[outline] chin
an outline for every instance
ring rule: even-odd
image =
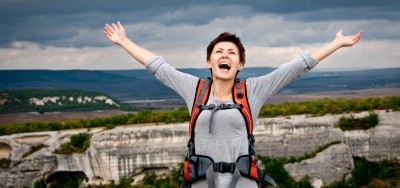
[[[226,75],[221,76],[219,75],[213,75],[214,79],[227,81],[232,80],[236,77],[230,75],[228,75],[230,76]]]

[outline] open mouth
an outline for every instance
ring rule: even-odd
[[[219,68],[222,70],[230,71],[229,70],[231,69],[231,65],[229,63],[223,62],[219,64]]]

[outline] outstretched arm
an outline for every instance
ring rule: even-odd
[[[348,36],[343,35],[342,30],[341,30],[336,33],[336,35],[335,39],[331,42],[322,47],[315,50],[311,51],[311,55],[317,60],[320,61],[322,60],[337,50],[343,47],[348,47],[352,46],[357,43],[360,39],[362,35],[362,31],[357,32],[355,35],[346,35]]]
[[[144,65],[146,61],[156,56],[154,53],[148,50],[137,45],[129,39],[126,35],[125,30],[121,23],[119,21],[116,23],[112,23],[111,25],[107,23],[104,27],[104,35],[112,42],[119,45],[124,49],[135,59],[139,62]]]

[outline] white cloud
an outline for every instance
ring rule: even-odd
[[[370,40],[365,41],[360,41],[360,43],[350,48],[343,48],[333,54],[321,63],[317,68],[328,68],[332,69],[339,68],[364,68],[362,69],[371,68],[387,68],[400,67],[400,53],[397,52],[400,50],[400,40]]]
[[[4,49],[0,47],[0,63],[1,69],[48,69],[55,70],[78,69],[87,69],[91,70],[98,69],[129,69],[140,68],[140,66],[135,66],[130,58],[125,52],[118,48],[114,47],[103,48],[97,47],[74,48],[60,47],[47,47],[43,48],[36,44],[25,42],[17,42],[13,44],[14,48]]]
[[[399,36],[400,25],[399,21],[377,20],[327,21],[308,22],[289,20],[285,17],[269,14],[264,14],[247,18],[241,17],[235,17],[217,18],[206,24],[195,25],[186,23],[173,25],[164,25],[157,22],[150,22],[125,25],[128,35],[139,44],[165,57],[169,63],[178,68],[205,68],[205,50],[209,42],[221,32],[228,31],[238,34],[245,46],[247,54],[247,66],[271,66],[276,67],[292,58],[302,50],[316,48],[333,39],[336,31],[342,28],[346,34],[354,33],[360,29],[364,30],[365,34],[359,44],[351,48],[340,50],[324,61],[318,68],[374,68],[399,67],[400,45]],[[125,51],[116,46],[108,47],[88,47],[78,48],[56,47],[42,47],[36,44],[27,42],[15,42],[13,48],[0,48],[0,69],[129,69],[144,68],[140,64],[135,62]],[[103,35],[100,28],[93,30],[83,28],[72,38],[67,40],[77,42],[89,39],[104,44],[109,43]],[[184,14],[180,12],[175,14]]]

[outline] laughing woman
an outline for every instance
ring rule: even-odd
[[[313,51],[304,51],[290,61],[278,67],[275,71],[260,77],[249,78],[244,81],[239,81],[236,76],[246,63],[245,50],[240,40],[236,35],[226,32],[221,34],[211,41],[207,49],[206,67],[211,70],[211,79],[204,80],[194,76],[179,71],[167,64],[164,58],[138,45],[127,37],[123,25],[119,22],[110,24],[105,24],[104,31],[105,36],[112,42],[120,46],[125,50],[135,59],[146,67],[158,80],[178,93],[185,101],[191,113],[190,129],[189,151],[184,162],[182,187],[203,188],[227,188],[241,188],[245,187],[256,188],[258,183],[269,179],[256,166],[256,156],[254,148],[254,138],[252,134],[252,130],[261,108],[268,98],[293,81],[298,79],[314,67],[322,60],[340,48],[355,45],[360,39],[363,32],[360,31],[354,35],[343,36],[342,31],[338,31],[335,38],[329,43]]]

